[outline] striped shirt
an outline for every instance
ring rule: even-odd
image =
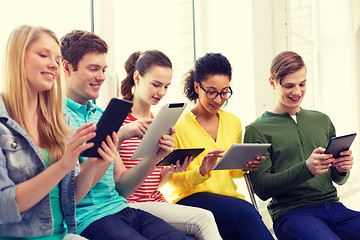
[[[159,190],[160,175],[162,171],[163,167],[156,167],[153,173],[149,174],[149,175],[145,180],[135,191],[131,196],[127,198],[128,202],[167,202],[165,198]],[[139,163],[141,159],[137,159],[133,160],[130,159],[139,144],[141,139],[135,137],[130,139],[123,141],[119,150],[120,155],[126,168],[131,168],[135,166]],[[127,124],[131,123],[137,120],[134,116],[130,113],[124,121],[123,126]]]
[[[85,228],[95,221],[109,215],[116,214],[128,206],[125,198],[119,195],[115,188],[115,184],[113,174],[114,163],[112,163],[104,175],[100,180],[76,206],[76,217],[78,228],[77,233],[81,233]],[[85,123],[92,122],[96,125],[103,113],[103,110],[94,105],[89,100],[88,105],[82,105],[75,102],[67,97],[67,105],[64,111],[70,119],[74,131]],[[80,163],[87,160],[87,158],[81,157],[79,159]]]

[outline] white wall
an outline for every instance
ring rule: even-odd
[[[233,75],[231,85],[234,93],[230,99],[228,104],[224,109],[233,113],[242,121],[243,127],[250,123],[254,120],[255,110],[255,106],[253,52],[252,17],[252,8],[251,1],[226,0],[226,1],[211,0],[205,1],[195,1],[195,22],[196,56],[198,58],[204,55],[208,52],[217,52],[221,53],[229,59],[233,69]]]

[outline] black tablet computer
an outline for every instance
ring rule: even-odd
[[[186,157],[191,156],[194,158],[199,155],[199,154],[205,150],[205,148],[195,148],[191,149],[176,149],[168,155],[167,156],[163,158],[163,160],[158,163],[157,166],[168,166],[172,164],[176,165],[177,160],[180,160],[180,165],[182,165]]]
[[[96,157],[100,158],[101,157],[97,151],[98,147],[100,147],[102,141],[104,141],[107,135],[111,135],[112,132],[117,132],[130,111],[133,104],[132,102],[122,99],[112,98],[110,101],[98,123],[97,122],[96,136],[87,142],[93,142],[94,146],[84,151],[79,155],[89,157]]]
[[[356,133],[352,133],[352,134],[345,135],[332,138],[329,142],[327,147],[324,153],[327,154],[332,154],[334,158],[338,158],[340,157],[340,153],[349,149],[357,134]]]

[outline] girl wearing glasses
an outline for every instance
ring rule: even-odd
[[[234,115],[220,109],[232,95],[232,91],[229,85],[232,73],[232,68],[227,58],[220,54],[209,53],[196,61],[194,69],[189,71],[186,78],[184,91],[188,99],[196,103],[195,107],[185,112],[180,118],[175,126],[175,148],[199,148],[204,147],[205,151],[193,160],[185,171],[173,174],[170,180],[170,184],[173,188],[172,196],[177,204],[203,208],[209,210],[213,213],[221,235],[222,239],[273,239],[270,233],[262,221],[260,215],[252,205],[244,200],[244,196],[237,192],[237,187],[232,178],[242,178],[245,172],[241,170],[225,170],[211,171],[218,159],[234,143],[240,143],[242,138],[242,130],[240,120]],[[248,170],[257,170],[263,157],[261,156],[247,164]]]
[[[141,209],[161,218],[185,234],[194,236],[199,240],[217,240],[221,239],[213,216],[211,212],[203,209],[179,205],[168,203],[163,195],[158,188],[165,184],[173,173],[184,171],[192,159],[187,159],[182,166],[178,164],[165,167],[155,167],[149,171],[148,175],[141,185],[136,189],[132,195],[127,198],[128,202],[131,207]],[[129,56],[124,65],[127,75],[125,79],[121,82],[121,93],[124,99],[134,102],[130,113],[124,121],[123,126],[135,123],[140,124],[140,121],[146,121],[149,125],[154,117],[150,110],[152,105],[157,105],[160,100],[164,97],[171,83],[172,75],[172,64],[170,60],[163,52],[156,50],[148,50],[144,52],[135,52]],[[132,160],[131,157],[139,144],[146,130],[147,125],[145,125],[142,133],[135,137],[123,141],[119,149],[119,153],[126,168],[131,168],[140,163],[141,159],[136,159]]]

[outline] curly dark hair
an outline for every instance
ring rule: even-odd
[[[187,98],[191,101],[197,101],[198,95],[194,88],[194,82],[200,83],[205,80],[210,76],[217,75],[224,75],[229,77],[229,80],[231,80],[232,72],[232,68],[230,63],[226,57],[219,53],[207,53],[206,55],[198,59],[195,63],[194,68],[189,71],[186,75],[185,81],[184,92]]]
[[[97,35],[93,33],[82,30],[73,30],[60,39],[61,43],[60,47],[62,56],[62,60],[67,60],[72,66],[75,72],[77,70],[79,62],[84,55],[90,52],[96,52],[103,53],[107,54],[108,50],[108,46],[107,46],[106,42]]]

